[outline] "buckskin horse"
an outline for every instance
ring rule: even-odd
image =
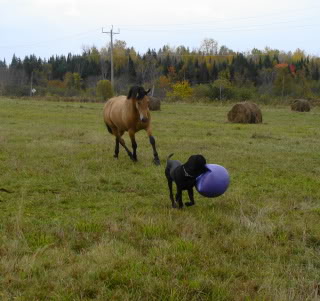
[[[148,106],[149,99],[148,94],[151,90],[145,91],[144,87],[134,86],[129,91],[128,96],[119,96],[109,99],[106,103],[103,111],[104,121],[109,132],[116,137],[114,158],[118,158],[119,152],[119,143],[124,148],[132,161],[137,161],[137,144],[135,138],[135,133],[141,130],[146,130],[153,151],[153,155],[154,157],[153,162],[157,165],[161,164],[157,153],[155,140],[152,135],[151,124],[151,117]],[[127,131],[131,140],[133,152],[128,149],[122,136]]]

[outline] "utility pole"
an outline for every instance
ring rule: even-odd
[[[102,27],[102,33],[105,33],[110,34],[111,41],[110,45],[111,51],[110,49],[111,56],[110,54],[111,58],[111,85],[114,90],[114,73],[113,68],[114,70],[113,65],[113,35],[118,34],[120,34],[120,29],[119,32],[113,32],[113,26],[112,24],[111,30],[109,32],[105,32]]]
[[[33,70],[31,73],[30,88],[30,97],[32,97],[33,93]]]

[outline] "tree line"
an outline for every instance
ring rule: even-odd
[[[175,47],[163,46],[160,50],[150,49],[144,54],[138,53],[133,47],[129,48],[124,41],[118,40],[114,43],[113,55],[114,59],[114,76],[115,80],[114,93],[126,93],[130,85],[145,85],[154,87],[154,92],[156,96],[179,100],[186,97],[195,97],[211,99],[248,99],[254,97],[278,96],[283,97],[320,97],[320,57],[306,55],[303,50],[298,49],[294,52],[286,52],[274,49],[266,48],[262,50],[256,49],[243,53],[235,52],[225,46],[218,47],[218,43],[212,39],[205,39],[199,49],[190,49],[183,46]],[[98,94],[97,87],[100,80],[110,80],[110,46],[99,49],[92,47],[84,47],[81,54],[56,55],[44,60],[34,55],[28,55],[22,60],[14,54],[9,64],[4,60],[0,60],[0,95],[15,96],[25,96],[31,94],[31,86],[36,89],[35,95],[82,96],[96,98]]]

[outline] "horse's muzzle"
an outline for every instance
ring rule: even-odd
[[[147,123],[148,119],[147,117],[143,117],[142,116],[141,121],[145,123],[146,121]]]

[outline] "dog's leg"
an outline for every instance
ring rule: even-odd
[[[167,167],[165,170],[165,175],[167,179],[169,191],[169,196],[172,203],[172,207],[175,208],[176,208],[176,204],[173,196],[173,184],[172,186],[173,180],[171,178],[170,173],[170,169]]]
[[[189,189],[188,188],[188,193],[190,201],[190,202],[185,203],[186,206],[193,206],[195,204],[194,197],[193,188]]]
[[[178,204],[180,209],[183,208],[182,195],[182,190],[177,187],[176,200],[176,201]]]
[[[173,184],[172,186],[173,181],[170,179],[168,179],[168,183],[170,199],[172,203],[172,208],[177,208],[176,203],[174,199],[173,192],[173,186],[172,188]]]

